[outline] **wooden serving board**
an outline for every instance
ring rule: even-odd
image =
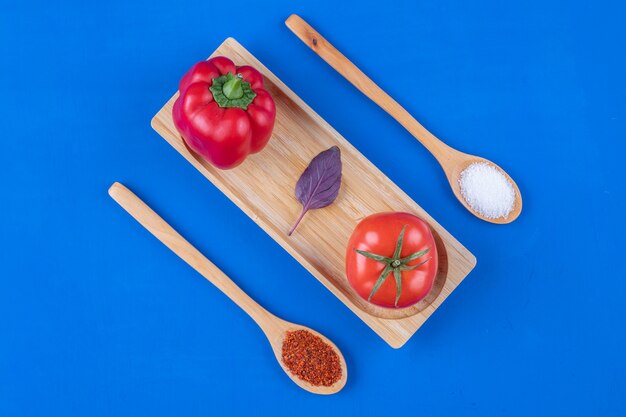
[[[314,276],[392,347],[400,348],[442,303],[476,265],[476,258],[418,205],[295,94],[260,62],[236,41],[228,37],[212,55],[227,55],[238,65],[251,65],[263,73],[267,89],[276,100],[277,116],[272,138],[264,151],[249,157],[237,168],[227,171],[216,169],[189,149],[176,131],[172,118],[172,107],[178,93],[171,98],[152,120],[152,127],[205,176],[309,271]],[[439,254],[439,269],[434,288],[427,298],[414,307],[398,310],[378,308],[361,299],[352,289],[346,280],[344,260],[346,245],[354,228],[361,219],[374,212],[402,211],[415,214],[428,222],[434,232]],[[294,187],[300,175],[314,156],[334,145],[340,147],[343,166],[342,186],[337,200],[329,207],[308,212],[292,236],[286,235],[301,210],[301,206],[294,196]]]

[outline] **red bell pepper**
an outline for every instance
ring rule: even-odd
[[[249,154],[261,151],[269,141],[275,121],[276,109],[272,96],[265,90],[263,76],[255,69],[249,66],[238,67],[227,57],[215,57],[196,64],[184,75],[179,84],[179,96],[173,105],[173,119],[177,129],[189,147],[217,167],[223,169],[233,168],[243,162]]]

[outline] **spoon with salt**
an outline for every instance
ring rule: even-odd
[[[510,223],[518,217],[522,208],[522,200],[520,192],[516,184],[510,176],[496,164],[486,159],[461,152],[449,146],[436,137],[425,128],[403,108],[299,16],[293,14],[285,22],[288,28],[316,53],[364,94],[389,114],[430,151],[442,167],[455,196],[472,214],[485,221],[498,224]]]
[[[254,320],[265,334],[281,367],[294,383],[307,391],[318,394],[333,394],[339,391],[345,386],[347,379],[347,369],[344,357],[335,344],[323,335],[307,327],[286,321],[270,313],[250,297],[216,266],[178,233],[156,213],[131,191],[121,184],[116,182],[109,189],[109,195],[145,228],[182,259],[225,294]],[[306,332],[306,340],[316,344],[317,350],[323,350],[325,362],[311,362],[310,358],[300,359],[298,376],[294,375],[285,361],[292,362],[283,350],[283,344],[302,332]],[[312,384],[309,371],[316,366],[323,369],[332,367],[332,373],[323,375],[319,385]],[[298,349],[304,349],[296,343],[290,343]]]

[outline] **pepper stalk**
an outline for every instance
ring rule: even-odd
[[[240,108],[244,110],[250,105],[256,96],[256,94],[252,89],[249,82],[245,81],[241,74],[233,75],[231,72],[214,79],[210,89],[214,99],[218,106],[224,108]]]

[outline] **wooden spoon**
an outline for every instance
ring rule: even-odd
[[[425,128],[394,100],[325,39],[314,29],[300,17],[294,14],[289,17],[285,22],[288,28],[316,53],[364,94],[388,113],[426,147],[437,160],[443,169],[451,187],[456,197],[471,213],[485,221],[498,224],[505,224],[514,221],[520,214],[522,207],[522,199],[519,189],[516,184],[508,174],[494,163],[483,158],[460,152],[452,148],[437,138]],[[515,191],[515,202],[513,210],[508,216],[493,219],[485,217],[474,210],[469,205],[461,193],[459,182],[461,172],[471,164],[477,162],[484,162],[498,169],[511,183]]]
[[[347,369],[344,357],[335,344],[323,335],[307,327],[286,321],[270,313],[251,298],[217,267],[178,233],[156,213],[131,191],[121,184],[116,182],[109,189],[109,195],[133,217],[158,239],[226,295],[256,322],[268,338],[276,358],[285,373],[300,387],[310,392],[318,394],[333,394],[339,391],[345,386],[347,379]],[[318,336],[326,343],[333,348],[339,357],[342,370],[342,378],[330,386],[315,386],[291,374],[282,361],[282,346],[287,332],[304,330]]]

